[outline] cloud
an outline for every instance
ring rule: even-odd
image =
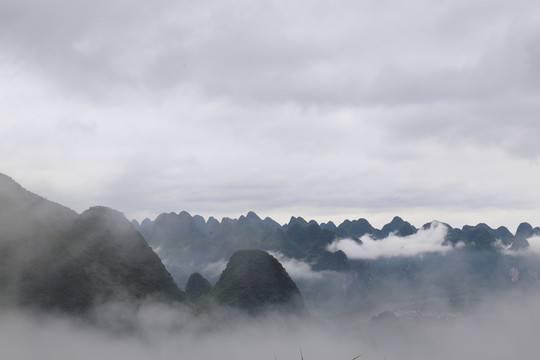
[[[540,236],[534,236],[526,240],[529,242],[529,247],[526,249],[530,252],[537,255],[540,255]]]
[[[379,257],[402,257],[415,256],[427,253],[443,253],[453,249],[449,246],[444,246],[443,244],[448,229],[445,225],[434,221],[429,229],[421,229],[415,234],[403,237],[392,234],[385,238],[377,241],[367,234],[361,238],[362,244],[350,239],[338,239],[328,246],[328,250],[334,252],[340,250],[344,252],[350,259],[375,259]]]
[[[416,0],[406,6],[397,0],[374,5],[345,0],[335,7],[319,1],[306,1],[297,4],[265,3],[242,1],[226,7],[216,1],[205,1],[204,4],[163,0],[155,2],[150,6],[141,1],[119,2],[112,6],[104,1],[72,3],[62,0],[53,1],[55,12],[35,1],[7,1],[1,28],[4,47],[30,67],[70,90],[105,100],[116,99],[119,92],[130,93],[149,90],[162,95],[173,89],[184,86],[195,89],[206,97],[227,97],[239,102],[321,104],[344,106],[402,105],[465,100],[505,93],[509,83],[521,91],[528,91],[538,73],[535,66],[537,38],[534,31],[536,3],[520,1],[510,7],[505,1],[496,1],[488,9],[482,2],[474,1],[464,5],[459,1],[443,7],[424,0]],[[520,17],[520,25],[513,23],[515,17]]]
[[[488,359],[531,358],[537,353],[537,329],[540,323],[537,295],[515,298],[498,296],[497,300],[483,304],[474,314],[459,315],[437,320],[438,313],[432,314],[426,322],[421,317],[409,318],[402,316],[387,323],[372,324],[359,314],[350,314],[345,318],[324,321],[300,320],[291,317],[271,316],[254,321],[241,318],[227,323],[219,323],[203,316],[194,317],[179,310],[149,304],[133,308],[122,306],[114,307],[103,313],[110,323],[126,321],[135,325],[128,333],[115,333],[83,324],[73,319],[48,316],[37,317],[20,312],[0,311],[0,344],[4,355],[11,359],[112,359],[134,359],[164,358],[211,359],[216,358],[245,360],[257,357],[272,359],[299,359],[301,350],[304,358],[313,360],[332,359],[351,359],[359,355],[363,358],[372,359],[397,358],[405,360],[424,358],[443,360],[470,358]],[[122,318],[134,310],[129,319]]]
[[[200,272],[203,276],[209,279],[215,279],[219,278],[221,274],[226,267],[228,261],[224,259],[223,259],[213,263],[206,264]]]
[[[536,235],[532,237],[527,239],[529,246],[525,248],[520,249],[516,251],[514,250],[506,249],[505,252],[506,255],[515,256],[539,255],[540,255],[540,236]]]
[[[537,123],[539,71],[538,3],[527,1],[507,2],[457,1],[443,5],[424,0],[405,3],[392,0],[375,4],[341,0],[338,6],[311,0],[293,4],[240,1],[229,7],[213,0],[202,3],[162,0],[148,4],[138,0],[125,2],[54,0],[50,2],[5,0],[0,15],[0,134],[2,170],[30,189],[81,211],[96,203],[113,207],[141,220],[164,212],[185,210],[206,215],[228,216],[252,209],[286,219],[292,215],[317,216],[323,221],[343,219],[345,215],[374,214],[380,218],[415,213],[419,222],[437,218],[462,225],[468,222],[487,222],[496,217],[509,227],[535,215],[540,198],[536,189],[540,173],[538,165],[540,127]],[[519,187],[520,192],[500,191]]]
[[[299,280],[320,280],[324,279],[324,275],[329,271],[314,271],[309,264],[303,261],[296,259],[286,257],[282,253],[273,251],[269,253],[279,261],[283,266],[291,278],[296,281]]]

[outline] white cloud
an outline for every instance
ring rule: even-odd
[[[527,248],[518,250],[517,254],[529,254],[540,255],[540,236],[534,236],[526,240],[529,242],[529,246]],[[509,250],[505,253],[512,255],[516,254],[516,252],[514,251]]]
[[[431,319],[424,322],[422,318],[406,319],[370,327],[363,315],[353,314],[333,320],[315,321],[301,321],[295,317],[284,318],[276,315],[261,319],[226,323],[203,315],[194,316],[178,310],[151,304],[144,306],[127,306],[120,304],[99,314],[106,325],[129,331],[112,336],[111,332],[85,325],[73,319],[44,316],[38,318],[19,312],[0,311],[0,344],[4,358],[57,360],[72,359],[166,359],[173,358],[194,359],[233,359],[244,360],[256,358],[271,359],[300,359],[300,348],[305,359],[351,359],[361,354],[360,359],[431,359],[438,360],[461,359],[494,359],[533,358],[538,351],[537,329],[540,325],[539,297],[529,295],[508,299],[500,297],[477,310],[473,317],[469,313],[442,321]]]
[[[328,246],[329,251],[334,251],[342,250],[350,259],[374,259],[380,257],[403,257],[420,255],[426,253],[443,253],[452,249],[451,247],[442,245],[448,230],[446,225],[437,222],[433,222],[431,227],[427,229],[421,229],[415,234],[403,237],[392,234],[385,238],[377,241],[368,235],[361,237],[362,245],[351,239],[338,239]]]
[[[348,214],[367,217],[371,213],[408,216],[407,211],[422,212],[421,218],[463,223],[488,222],[504,210],[503,224],[510,227],[535,218],[540,200],[538,191],[540,142],[538,87],[540,49],[537,31],[539,3],[531,1],[455,1],[441,5],[428,0],[369,2],[338,0],[339,5],[310,0],[294,3],[238,1],[228,5],[212,0],[201,3],[164,0],[151,2],[64,1],[4,0],[0,14],[0,169],[32,190],[80,211],[97,204],[118,208],[131,217],[155,217],[158,213],[184,210],[205,215],[231,215],[252,210],[284,216]]]
[[[228,261],[224,259],[223,259],[213,263],[206,264],[200,272],[205,278],[212,279],[219,278],[221,274],[226,267]]]
[[[307,263],[303,261],[297,259],[289,258],[285,256],[279,252],[269,252],[272,256],[276,258],[283,266],[289,275],[293,280],[323,280],[325,272],[319,272],[312,270],[311,266]]]

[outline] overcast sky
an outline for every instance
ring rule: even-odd
[[[146,1],[0,0],[0,170],[32,191],[80,212],[93,205],[107,205],[140,220],[165,212],[186,210],[192,214],[237,217],[251,210],[284,223],[291,215],[323,221],[365,217],[378,227],[398,215],[418,226],[435,219],[457,226],[485,222],[492,226],[507,225],[512,232],[521,220],[540,226],[540,2],[534,0],[284,1]]]

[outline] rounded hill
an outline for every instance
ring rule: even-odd
[[[298,314],[305,314],[304,302],[299,290],[279,261],[269,254],[261,250],[239,250],[232,255],[226,267],[212,291],[212,295],[219,303],[244,310],[252,314],[257,314],[265,311],[272,310]]]

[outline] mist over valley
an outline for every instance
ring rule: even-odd
[[[540,321],[540,121],[540,1],[523,0],[253,1],[140,1],[0,0],[0,354],[7,359],[159,359],[380,360],[537,358]]]
[[[540,230],[524,222],[513,233],[503,227],[493,229],[483,224],[456,229],[437,221],[418,228],[397,216],[379,230],[364,219],[348,220],[340,224],[311,222],[295,216],[283,226],[269,218],[261,219],[253,211],[236,219],[209,220],[184,212],[159,215],[155,220],[129,221],[118,211],[96,206],[81,214],[29,192],[7,176],[0,175],[1,300],[0,321],[3,353],[14,359],[47,358],[62,359],[95,357],[136,359],[172,357],[250,359],[256,357],[274,359],[351,359],[357,356],[374,359],[392,358],[407,359],[501,358],[535,354],[535,330],[540,326],[539,291],[540,256],[536,250]]]

